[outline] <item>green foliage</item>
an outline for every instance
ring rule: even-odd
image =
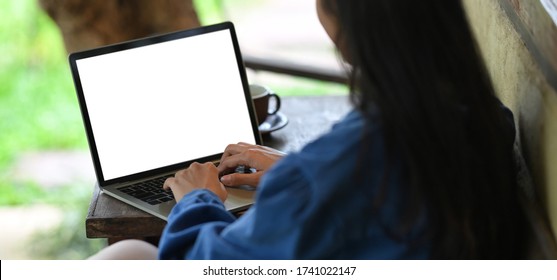
[[[30,181],[31,182],[19,183],[0,183],[0,205],[5,206],[11,206],[35,204],[49,204],[57,206],[79,206],[76,202],[80,197],[91,196],[93,186],[90,185],[86,186],[76,183],[70,186],[64,186],[47,188],[39,186],[37,183]]]
[[[84,259],[94,254],[106,245],[106,239],[87,239],[85,231],[85,225],[84,221],[87,213],[92,191],[90,185],[80,185],[76,185],[58,188],[51,190],[42,198],[34,199],[41,202],[55,205],[63,210],[64,214],[62,222],[54,228],[38,232],[32,237],[26,248],[29,253],[35,259]]]
[[[48,149],[85,148],[86,142],[78,106],[66,59],[66,55],[59,32],[55,24],[40,10],[35,0],[24,0],[20,1],[0,1],[0,52],[4,55],[0,56],[0,205],[30,204],[40,197],[50,197],[40,187],[32,183],[21,185],[14,185],[7,174],[10,164],[21,151]]]
[[[18,151],[43,149],[85,147],[85,141],[81,121],[68,67],[65,52],[57,26],[40,10],[35,0],[24,0],[20,1],[0,1],[0,54],[0,124],[0,170],[5,170]]]
[[[268,77],[268,78],[255,79],[254,83],[264,84],[270,88],[279,95],[284,97],[287,96],[298,96],[302,95],[304,96],[321,95],[332,94],[337,95],[346,94],[348,91],[347,86],[335,83],[318,81],[306,78],[292,77],[288,77],[286,82],[284,79],[276,79]],[[285,76],[283,75],[275,75],[278,76]]]
[[[43,233],[41,239],[29,245],[35,258],[81,258],[97,250],[102,246],[102,240],[90,241],[85,236],[83,222],[93,186],[74,186],[60,187],[46,190],[33,182],[14,184],[8,173],[10,165],[22,151],[48,149],[86,148],[86,144],[77,101],[71,79],[62,40],[56,25],[40,10],[35,0],[0,1],[0,88],[0,205],[24,205],[36,203],[45,203],[64,208],[64,222],[53,232]]]
[[[74,211],[65,213],[62,223],[58,226],[50,230],[39,232],[33,236],[27,247],[27,251],[32,255],[34,259],[76,260],[85,259],[96,253],[106,245],[106,240],[102,239],[86,239],[84,220],[86,213],[85,211]]]
[[[202,25],[208,25],[226,21],[226,19],[223,0],[194,0],[193,2],[200,21]]]
[[[47,192],[35,184],[27,184],[23,186],[17,186],[13,184],[9,184],[5,182],[0,182],[0,205],[5,206],[12,206],[28,204],[32,204],[44,197]]]
[[[251,8],[255,7],[260,4],[266,1],[264,0],[247,0],[237,1],[215,0],[193,0],[193,3],[202,25],[208,25],[230,20],[227,13],[227,8],[233,6],[233,8],[241,10],[245,10],[247,8]]]
[[[16,205],[45,204],[52,205],[62,210],[64,214],[61,223],[50,229],[36,232],[24,248],[33,259],[83,259],[88,257],[97,252],[106,245],[106,240],[100,239],[90,239],[86,238],[84,221],[87,214],[88,207],[92,192],[92,186],[88,184],[74,184],[70,186],[57,187],[46,189],[32,182],[28,182],[24,184],[0,184],[0,205]]]

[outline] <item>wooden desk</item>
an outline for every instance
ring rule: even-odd
[[[350,108],[347,96],[326,96],[310,97],[283,97],[281,111],[289,120],[288,126],[264,136],[263,140],[265,145],[287,152],[297,151],[309,142],[325,132],[346,114]],[[86,221],[86,234],[88,238],[108,238],[109,243],[122,239],[135,238],[150,239],[157,240],[167,222],[117,200],[100,192],[98,186],[95,186]]]

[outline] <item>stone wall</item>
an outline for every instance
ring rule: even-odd
[[[498,95],[502,101],[514,112],[515,120],[518,130],[518,138],[527,164],[533,177],[534,184],[541,188],[541,196],[548,210],[554,234],[557,230],[557,85],[555,61],[557,57],[557,28],[543,8],[538,0],[462,0],[467,10],[472,27],[477,36],[477,40]]]

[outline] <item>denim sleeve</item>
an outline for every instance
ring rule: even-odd
[[[159,259],[183,259],[188,251],[195,243],[200,232],[205,228],[210,228],[215,231],[219,232],[225,227],[234,221],[235,219],[225,208],[219,198],[213,193],[207,190],[195,190],[184,197],[172,210],[160,241],[159,246]]]
[[[160,241],[159,258],[164,259],[284,259],[295,258],[296,243],[302,230],[297,221],[303,212],[308,199],[307,182],[298,169],[288,164],[281,164],[282,168],[274,168],[264,176],[258,190],[256,202],[243,216],[236,220],[224,207],[216,195],[206,190],[197,190],[185,196],[175,207],[172,211]]]

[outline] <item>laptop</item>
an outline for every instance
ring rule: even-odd
[[[231,22],[218,24],[141,39],[69,54],[69,61],[99,188],[104,193],[160,218],[166,220],[176,202],[171,192],[162,190],[164,180],[194,162],[217,162],[228,144],[242,142],[261,145],[261,139],[235,30]],[[228,188],[229,195],[225,203],[226,209],[232,212],[246,210],[253,202],[255,192],[242,188]]]

